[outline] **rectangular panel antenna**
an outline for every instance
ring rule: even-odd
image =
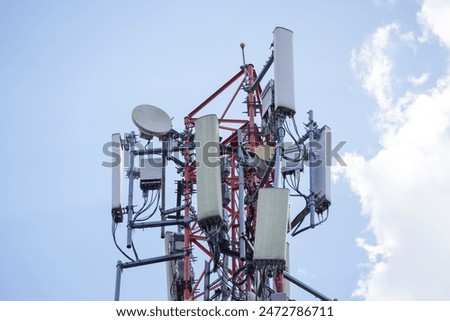
[[[254,262],[256,266],[262,266],[269,265],[283,268],[286,261],[286,240],[288,221],[288,211],[289,189],[277,188],[261,188],[258,193],[258,202],[257,213],[256,232],[254,248]]]
[[[274,80],[272,79],[271,78],[269,82],[266,86],[262,94],[262,117],[266,116],[267,110],[268,112],[274,103]]]
[[[274,71],[275,93],[275,110],[291,117],[295,112],[294,64],[293,49],[293,32],[288,29],[280,27],[276,27],[274,31]]]
[[[123,187],[124,165],[124,152],[120,134],[117,133],[112,135],[112,154],[113,158],[112,171],[112,212],[114,216],[116,221],[121,221],[122,209],[122,193]]]
[[[198,222],[201,227],[218,224],[222,219],[223,212],[222,205],[222,186],[220,156],[219,129],[218,119],[216,115],[207,115],[197,119],[195,125],[195,135],[196,149],[195,147],[197,166],[197,192]]]
[[[312,175],[312,191],[316,196],[316,212],[320,213],[326,210],[331,205],[330,182],[330,170],[331,166],[328,154],[331,148],[331,144],[332,134],[328,126],[323,126],[320,130],[320,137],[314,140],[313,145],[316,149],[317,160],[312,164],[313,168]]]

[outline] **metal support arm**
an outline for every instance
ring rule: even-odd
[[[124,269],[142,266],[159,263],[169,261],[183,259],[186,254],[183,252],[162,256],[131,262],[122,263],[121,261],[118,261],[116,267],[116,278],[115,293],[114,300],[119,302],[120,298],[121,276]]]
[[[309,293],[313,295],[323,301],[332,301],[332,299],[331,299],[317,291],[312,288],[299,280],[295,278],[291,275],[285,271],[283,274],[286,279],[304,290]]]
[[[136,223],[132,221],[131,226],[132,229],[151,228],[167,226],[178,225],[183,225],[188,224],[196,220],[194,219],[196,218],[189,217],[185,217],[181,219],[167,220],[151,222]]]

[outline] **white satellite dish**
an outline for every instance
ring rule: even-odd
[[[168,133],[172,126],[172,122],[171,119],[166,112],[155,106],[142,104],[135,107],[132,112],[132,117],[133,123],[137,126],[141,133],[141,137],[150,139],[154,136],[160,137]]]

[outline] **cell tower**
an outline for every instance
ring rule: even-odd
[[[298,286],[321,300],[330,299],[289,274],[289,247],[286,234],[296,235],[321,224],[327,219],[330,204],[329,165],[327,161],[327,146],[331,146],[331,132],[327,126],[319,128],[310,110],[304,134],[300,135],[295,119],[293,32],[278,26],[274,31],[271,54],[258,75],[253,65],[245,63],[244,44],[241,44],[243,63],[238,72],[204,101],[184,117],[184,129],[177,131],[172,128],[171,118],[160,108],[149,105],[139,105],[132,111],[132,119],[140,134],[112,134],[112,150],[116,163],[112,171],[112,225],[114,242],[127,261],[118,261],[115,294],[115,301],[120,299],[121,274],[127,269],[164,262],[166,266],[168,300],[191,300],[290,300],[290,283]],[[160,228],[166,255],[143,259],[138,256],[133,240],[133,230]],[[236,89],[221,113],[205,114],[204,109],[234,85]],[[168,169],[176,169],[177,174],[175,207],[166,207]],[[229,116],[237,96],[243,93],[245,98],[244,120]],[[116,230],[121,223],[126,232],[126,249],[121,248],[116,239]],[[291,220],[288,202],[304,203],[304,209]],[[304,193],[300,190],[300,178],[309,171],[309,190]],[[260,84],[273,65],[273,76],[263,91]],[[135,191],[135,182],[139,182],[143,198],[138,200]],[[203,265],[193,259],[200,256],[205,259]],[[127,187],[128,191],[126,200],[121,196]],[[129,185],[122,186],[126,176]],[[286,135],[293,142],[285,142]]]

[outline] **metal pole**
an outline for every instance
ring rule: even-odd
[[[177,188],[176,205],[177,207],[181,207],[181,203],[182,199],[184,185],[183,187],[183,181],[179,180],[177,183]],[[176,215],[177,219],[181,219],[181,210],[180,210],[176,212]],[[180,233],[182,232],[181,227],[179,224],[178,229],[178,233]]]
[[[119,301],[120,299],[120,293],[121,281],[122,267],[122,263],[120,260],[117,262],[116,269],[116,276],[115,291],[114,301]]]
[[[310,194],[308,198],[308,202],[310,218],[310,224],[311,228],[315,228],[315,199],[314,190],[315,192],[314,180],[313,178],[315,173],[315,169],[312,164],[312,160],[315,159],[315,153],[313,147],[314,133],[314,129],[313,112],[311,109],[308,113],[309,117],[308,129],[309,141],[309,149],[308,154],[309,164],[310,186]]]
[[[210,263],[207,259],[205,262],[204,273],[204,301],[209,301],[210,297]]]
[[[245,207],[244,198],[244,168],[240,162],[239,167],[238,181],[239,187],[239,246],[240,260],[244,262],[246,258],[245,235],[245,216],[244,205]],[[238,129],[237,133],[238,139],[238,161],[241,162],[243,158],[242,146],[242,142],[243,138],[241,129]]]
[[[128,174],[129,186],[128,200],[127,211],[127,248],[132,248],[132,228],[131,226],[133,210],[133,197],[134,175],[134,161],[135,153],[134,155],[135,139],[135,133],[132,131],[130,135],[128,136],[129,150],[130,159],[129,166]]]
[[[186,253],[184,257],[183,276],[184,287],[183,292],[183,296],[184,300],[189,300],[191,296],[191,292],[190,288],[191,278],[190,267],[191,269],[189,249],[191,248],[191,236],[192,232],[190,226],[186,226],[184,230],[184,246]],[[184,175],[184,199],[185,205],[184,214],[185,218],[190,216],[191,194],[191,184],[190,184],[193,180],[193,169],[190,165],[191,158],[190,154],[191,150],[186,148],[183,153],[184,159],[186,165]],[[192,119],[189,117],[185,117],[186,136],[183,142],[187,145],[191,145],[191,138],[189,134],[192,124]],[[200,110],[202,107],[198,106],[196,110]]]
[[[272,55],[269,58],[269,59],[263,67],[263,68],[259,74],[255,81],[250,88],[249,91],[254,91],[257,87],[265,75],[267,71],[268,71],[274,60],[274,56],[272,51]]]
[[[141,156],[145,155],[162,154],[164,149],[162,148],[154,148],[150,149],[140,150],[135,150],[133,154]],[[169,146],[168,151],[173,152],[177,152],[185,150],[183,149],[188,149],[192,147],[192,146],[187,145],[183,145],[181,146],[176,146],[170,147]]]
[[[162,169],[161,190],[161,209],[165,211],[166,187],[166,171],[167,159],[169,144],[166,140],[171,138],[167,135],[163,140],[162,147],[163,145],[162,159],[163,165]],[[165,236],[165,227],[161,225],[161,231],[160,236],[163,240]],[[166,218],[165,216],[161,211],[161,219],[163,222]]]
[[[277,144],[275,152],[276,153],[275,162],[275,175],[273,184],[276,189],[280,186],[281,166],[281,157],[283,144],[285,135],[283,127],[284,117],[277,115],[276,122],[277,140]]]
[[[131,228],[134,229],[140,229],[149,228],[162,227],[176,225],[186,225],[196,220],[192,217],[184,217],[180,219],[173,219],[160,221],[148,222],[135,223],[131,223]]]
[[[179,253],[177,253],[156,257],[150,258],[132,262],[120,263],[120,267],[122,270],[125,269],[131,268],[148,265],[169,261],[182,259],[185,255],[184,251]]]
[[[256,109],[255,94],[252,92],[248,92],[247,97],[247,109],[249,120],[249,128],[248,132],[249,140],[249,148],[250,152],[255,152],[256,146],[256,127],[255,123]],[[253,65],[248,65],[247,68],[248,82],[248,86],[252,88],[254,81],[253,77],[254,73],[254,69]]]
[[[222,301],[227,301],[229,296],[229,291],[228,284],[227,282],[229,277],[226,274],[227,269],[228,271],[228,257],[229,256],[225,255],[223,257],[223,269],[224,273],[222,275],[222,285],[221,289]]]

